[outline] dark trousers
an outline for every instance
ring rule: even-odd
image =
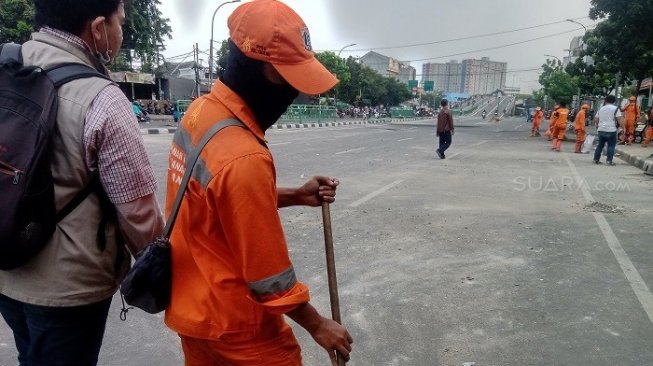
[[[0,311],[3,317],[13,332],[18,354],[19,366],[96,366],[103,338],[107,316],[111,302],[111,298],[95,304],[73,307],[51,307],[32,305],[17,301],[0,294]]]
[[[617,132],[608,132],[598,131],[598,144],[594,154],[594,161],[599,161],[604,147],[607,142],[607,161],[610,162],[612,161],[614,156],[617,139]]]
[[[445,131],[439,133],[439,150],[443,153],[451,146],[452,140],[452,136],[451,131]]]

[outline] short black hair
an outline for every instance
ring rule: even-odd
[[[34,0],[35,10],[35,21],[37,28],[45,26],[71,33],[79,36],[84,30],[88,22],[100,16],[108,18],[114,14],[118,9],[123,0]]]
[[[605,100],[607,104],[608,103],[613,104],[616,102],[616,97],[613,95],[608,95]]]
[[[441,106],[444,107],[448,105],[448,103],[447,99],[442,99],[440,103]]]
[[[560,107],[565,108],[567,105],[566,101],[560,101],[558,104]]]

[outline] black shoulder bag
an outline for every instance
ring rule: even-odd
[[[169,304],[171,295],[171,283],[172,279],[170,235],[195,164],[202,150],[215,134],[224,128],[231,126],[246,128],[239,120],[229,119],[217,123],[205,133],[201,140],[186,158],[186,165],[184,175],[178,191],[169,217],[162,235],[137,254],[135,263],[130,270],[121,285],[120,290],[125,300],[128,304],[139,308],[149,313],[154,314],[165,310]]]

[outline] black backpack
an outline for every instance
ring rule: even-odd
[[[22,62],[21,46],[16,44],[2,44],[0,48],[0,264],[0,270],[9,270],[19,267],[39,252],[52,236],[57,223],[82,202],[97,186],[97,177],[92,178],[92,183],[85,187],[59,212],[55,211],[54,188],[51,167],[51,141],[55,130],[58,102],[57,89],[65,83],[82,78],[97,77],[107,79],[109,78],[89,66],[82,64],[65,64],[46,70],[33,66],[24,66]]]

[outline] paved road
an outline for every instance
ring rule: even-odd
[[[338,176],[342,183],[332,215],[343,319],[356,340],[350,366],[460,365],[471,361],[479,365],[653,365],[653,254],[650,249],[652,235],[653,179],[619,160],[616,167],[592,165],[589,155],[571,154],[571,143],[564,144],[562,153],[551,152],[545,140],[527,138],[530,126],[515,118],[492,124],[469,118],[457,130],[446,160],[435,159],[435,131],[428,123],[407,125],[379,125],[270,131],[268,141],[276,160],[279,185],[299,185],[314,173]],[[126,322],[118,320],[119,299],[114,299],[100,365],[182,365],[177,338],[162,325],[161,318],[132,310]],[[310,285],[314,304],[326,315],[329,309],[319,209],[292,208],[281,211],[298,277]],[[144,136],[162,188],[171,135]],[[327,365],[325,355],[302,329],[297,329],[306,365]],[[13,365],[14,350],[6,326],[0,324],[0,365]]]

